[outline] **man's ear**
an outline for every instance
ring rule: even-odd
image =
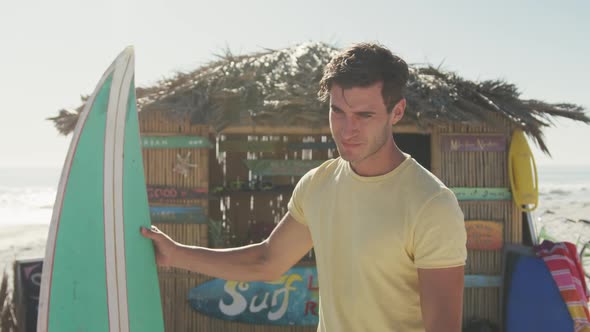
[[[395,125],[397,123],[402,119],[405,112],[406,104],[406,100],[407,99],[403,98],[401,100],[397,102],[393,108],[391,116],[391,125]]]

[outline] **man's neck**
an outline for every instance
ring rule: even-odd
[[[392,171],[400,165],[406,158],[404,154],[392,140],[383,146],[379,152],[357,163],[351,162],[350,165],[353,171],[360,176],[369,177],[384,175]]]

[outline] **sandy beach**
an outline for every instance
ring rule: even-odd
[[[590,188],[573,193],[566,191],[558,190],[554,190],[540,196],[540,206],[535,212],[537,232],[542,232],[543,227],[546,234],[558,241],[567,241],[575,244],[590,241]]]

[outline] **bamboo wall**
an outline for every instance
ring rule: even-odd
[[[290,176],[257,177],[248,170],[243,161],[247,159],[304,159],[325,160],[331,157],[331,151],[324,150],[312,150],[302,151],[282,149],[272,152],[227,151],[218,152],[218,146],[210,149],[143,149],[145,172],[147,185],[164,185],[185,188],[209,188],[209,195],[208,199],[182,199],[161,201],[158,205],[177,206],[199,206],[204,208],[210,219],[222,222],[224,233],[227,237],[224,246],[232,246],[250,243],[260,240],[267,235],[286,212],[286,206],[290,197],[292,188],[300,177]],[[166,331],[230,331],[253,332],[278,331],[290,332],[315,331],[317,327],[271,326],[263,326],[220,320],[200,313],[192,308],[187,298],[191,289],[213,278],[199,274],[172,268],[158,268]],[[153,111],[148,113],[140,113],[140,129],[143,136],[189,136],[194,135],[208,137],[215,146],[217,140],[281,141],[285,144],[296,142],[310,142],[322,140],[322,135],[309,136],[305,135],[269,136],[261,135],[222,135],[217,138],[210,135],[208,126],[192,126],[187,118],[171,119],[167,113]],[[174,223],[153,223],[174,239],[182,243],[196,245],[209,246],[208,224]],[[266,191],[232,190],[221,192],[212,192],[216,188],[228,187],[237,180],[247,182],[255,180],[263,180],[281,188]],[[190,162],[199,165],[190,169],[189,175],[185,177],[173,171],[178,155],[185,156],[191,152]]]
[[[432,134],[433,164],[432,171],[449,187],[477,187],[482,188],[497,187],[510,188],[510,181],[508,175],[508,153],[513,124],[500,117],[496,118],[502,129],[494,128],[485,125],[475,126],[468,126],[459,124],[436,128]],[[503,223],[503,243],[522,243],[522,215],[512,201],[461,201],[460,205],[465,215],[465,220],[488,220],[499,221]],[[466,288],[464,295],[464,319],[479,318],[487,319],[501,326],[501,288]],[[441,147],[441,135],[450,134],[498,134],[505,135],[507,139],[506,151],[498,152],[442,152]],[[467,262],[465,269],[465,274],[502,275],[502,251],[469,250]]]
[[[209,150],[204,148],[181,148],[147,149],[142,150],[144,162],[146,185],[166,185],[181,188],[209,188]],[[187,118],[176,121],[172,121],[161,112],[151,112],[146,114],[140,113],[140,130],[142,136],[198,136],[209,137],[209,126],[191,126]],[[202,245],[207,245],[207,224],[172,224],[167,223],[155,225],[165,231],[172,237],[187,244]],[[209,204],[208,199],[175,199],[167,200],[158,201],[158,206],[202,206],[207,214]],[[191,165],[195,163],[196,167],[190,167],[188,177],[174,171],[175,166],[179,163],[178,156],[187,157],[189,153]]]
[[[164,185],[182,188],[209,188],[209,149],[200,148],[144,149],[143,155],[146,183],[148,185]],[[192,324],[191,320],[186,318],[190,306],[186,300],[188,291],[197,284],[189,285],[186,278],[200,278],[197,274],[178,269],[166,268],[159,268],[158,268],[166,331],[191,331],[195,330],[182,324]],[[173,121],[162,112],[139,113],[141,136],[189,136],[193,135],[209,137],[209,126],[191,126],[187,118],[183,118]],[[172,223],[152,223],[177,241],[187,244],[208,246],[208,224]],[[158,201],[158,206],[201,206],[207,214],[209,204],[208,199],[175,199]],[[190,153],[190,163],[198,166],[189,168],[187,177],[174,171],[174,167],[178,164],[178,155],[185,157]]]

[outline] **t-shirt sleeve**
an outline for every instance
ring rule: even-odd
[[[304,225],[308,225],[304,210],[304,204],[305,192],[311,180],[314,169],[304,175],[299,181],[294,189],[291,197],[288,203],[288,211],[291,216],[296,220]]]
[[[463,214],[455,196],[450,190],[446,188],[424,204],[415,221],[415,230],[413,235],[414,243],[414,262],[417,268],[442,268],[460,266],[465,265],[467,256],[466,241],[466,232]]]

